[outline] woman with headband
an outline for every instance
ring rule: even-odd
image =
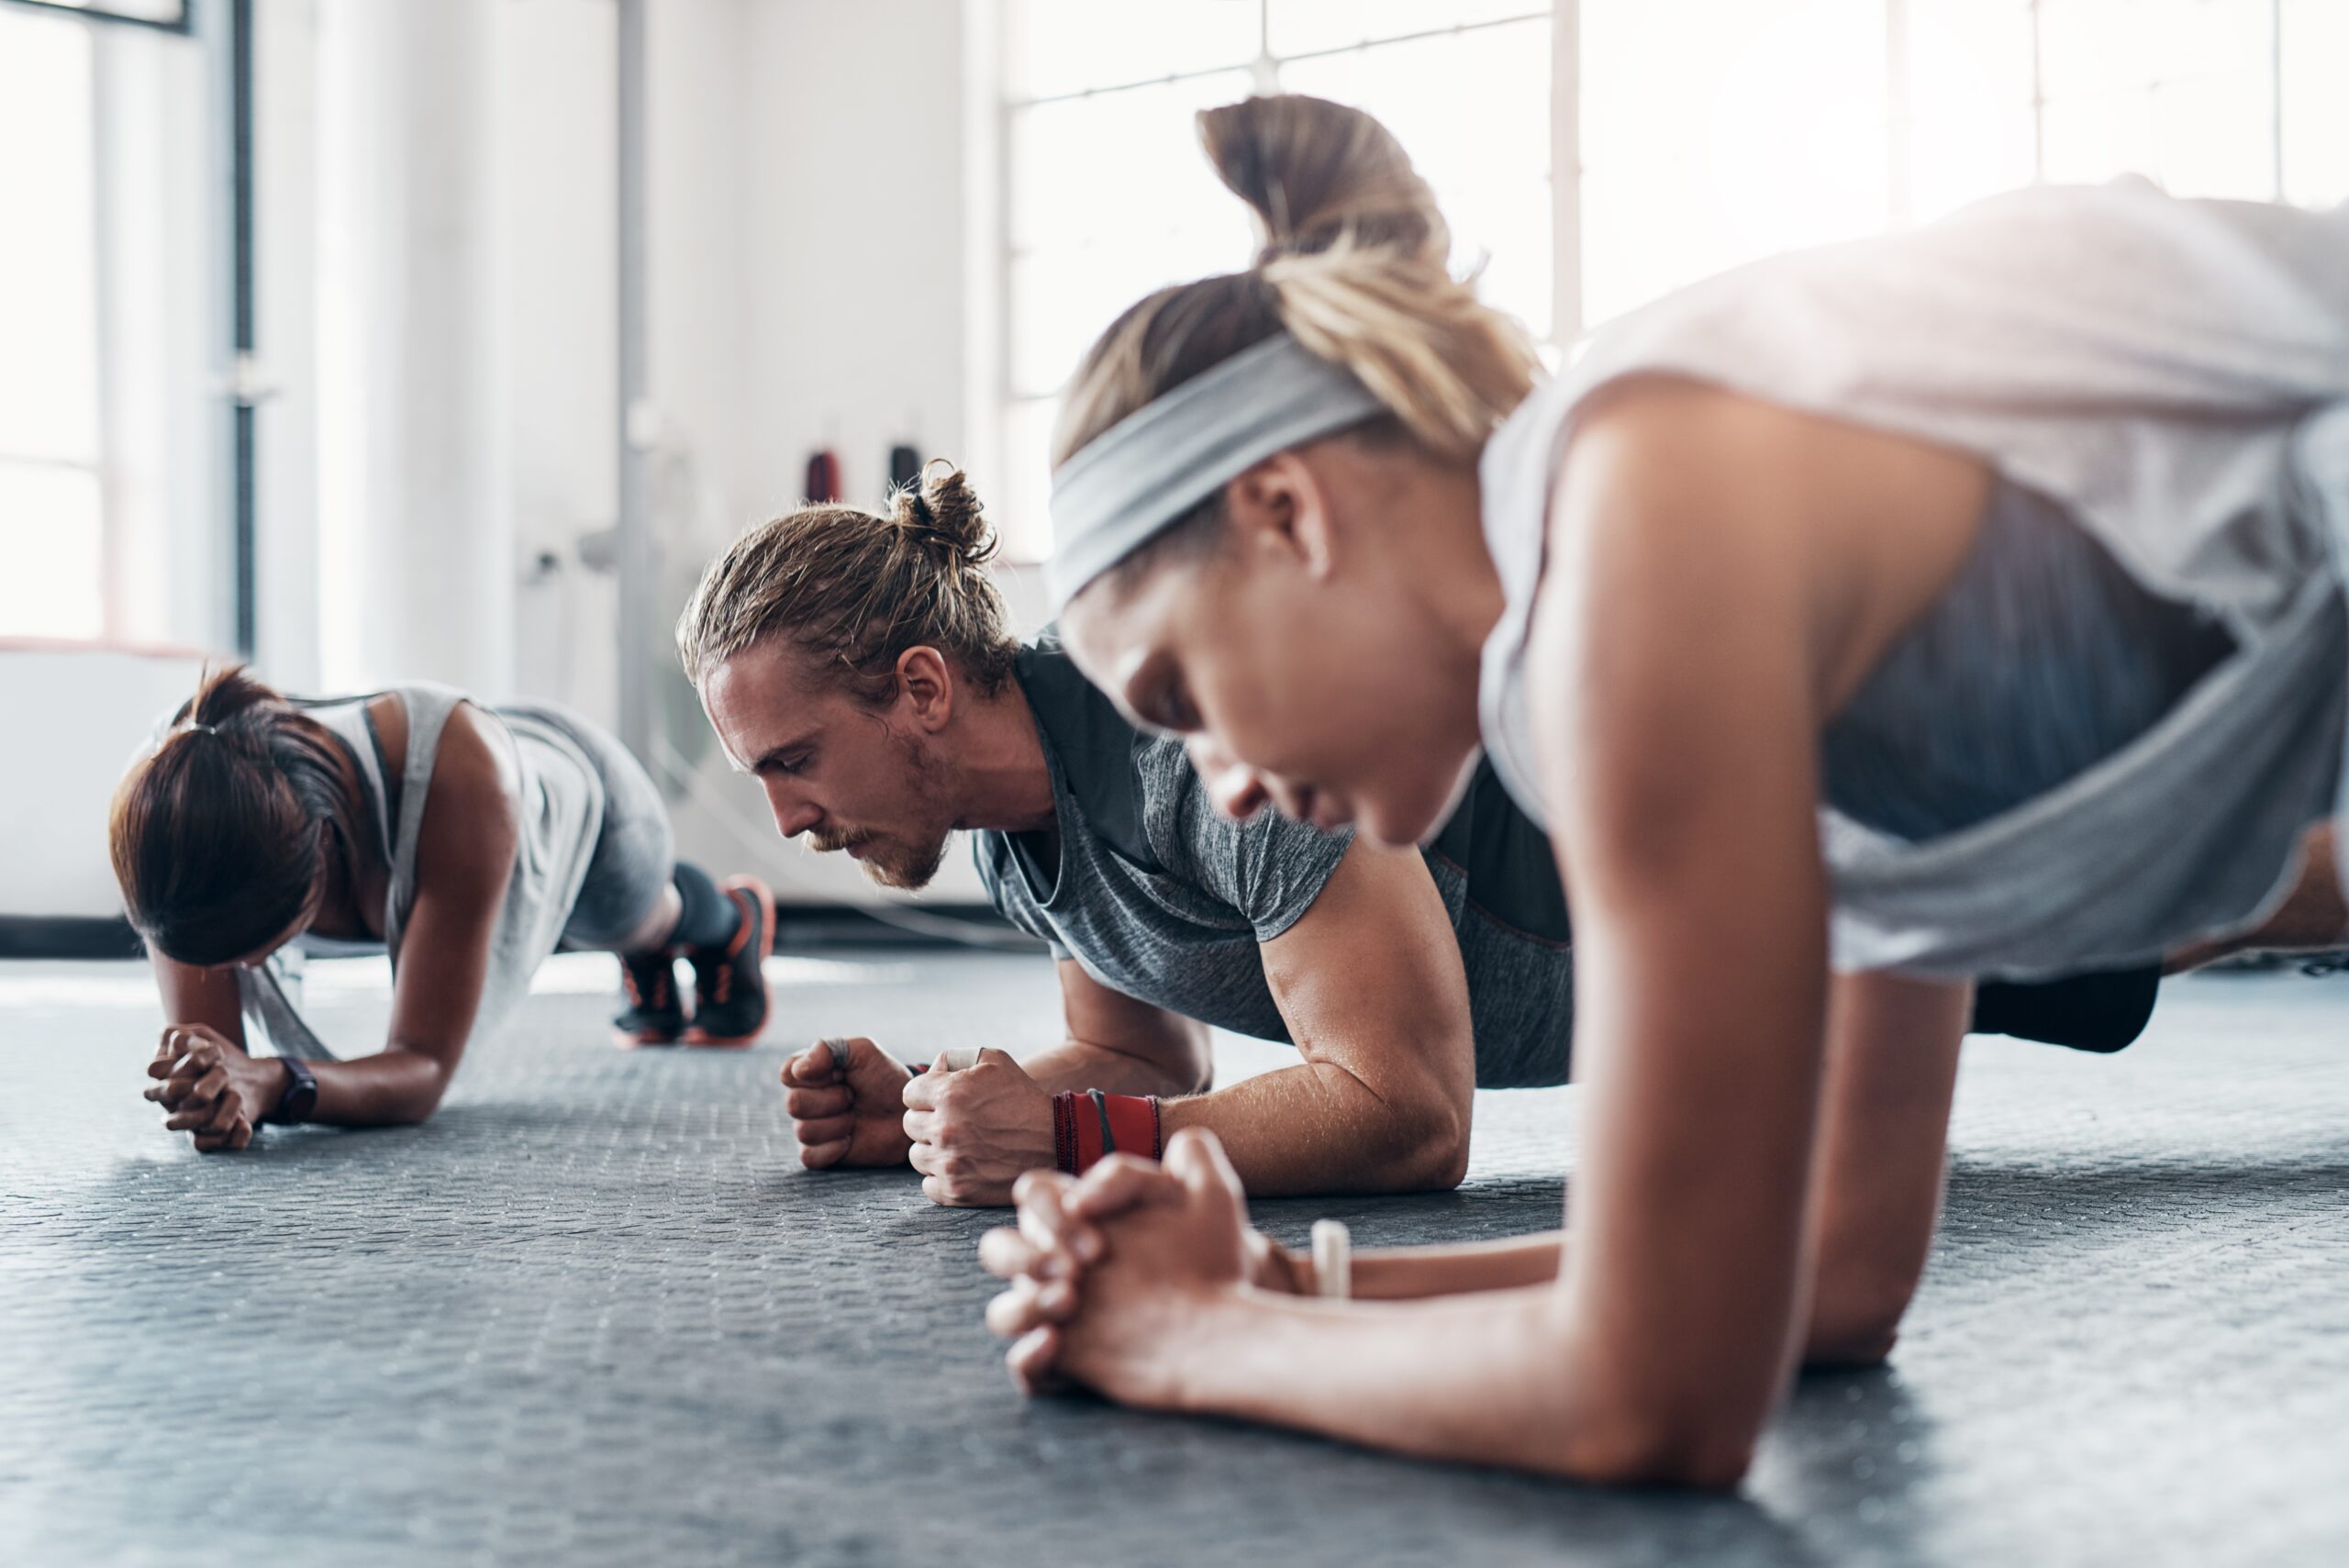
[[[2341,564],[2349,541],[2349,216],[2167,198],[2143,184],[2018,193],[1911,234],[1765,261],[1674,295],[1613,328],[1546,387],[1520,333],[1446,272],[1444,228],[1401,149],[1367,116],[1308,99],[1272,97],[1203,116],[1210,158],[1265,225],[1258,265],[1151,295],[1104,334],[1064,401],[1053,505],[1063,631],[1082,668],[1141,721],[1182,734],[1229,810],[1280,809],[1407,844],[1438,823],[1480,749],[1550,838],[1575,913],[1582,1137],[1566,1231],[1499,1248],[1355,1258],[1356,1295],[1431,1298],[1368,1307],[1299,1301],[1253,1285],[1240,1194],[1210,1138],[1174,1140],[1164,1167],[1115,1159],[1082,1179],[1026,1177],[1021,1229],[991,1235],[983,1255],[1013,1285],[989,1310],[1024,1380],[1074,1379],[1126,1402],[1268,1420],[1407,1452],[1596,1479],[1733,1484],[1798,1362],[1880,1359],[1907,1306],[1935,1227],[1967,977],[2128,966],[2211,939],[2337,946],[2346,936],[2337,863],[2349,646]]]
[[[494,1031],[529,992],[532,973],[558,947],[611,951],[620,956],[627,1006],[615,1023],[622,1044],[748,1045],[764,1026],[769,1004],[759,964],[773,944],[773,898],[753,878],[733,877],[722,886],[674,856],[665,806],[643,770],[614,739],[564,709],[524,704],[488,708],[447,687],[419,683],[346,699],[287,699],[235,666],[214,670],[117,789],[110,851],[128,916],[149,948],[167,1019],[146,1092],[201,1151],[244,1149],[264,1121],[364,1126],[420,1122],[434,1113],[469,1043]],[[338,1061],[299,1015],[296,954],[389,951],[395,984],[387,1038],[381,1051]],[[672,969],[681,951],[696,971],[696,1006],[689,1023]],[[247,1026],[265,1038],[273,1054],[253,1052]]]

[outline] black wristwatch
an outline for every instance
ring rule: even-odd
[[[280,1061],[288,1072],[287,1084],[275,1107],[262,1118],[266,1123],[291,1124],[306,1121],[315,1107],[317,1093],[316,1076],[304,1061],[290,1057],[280,1057]]]

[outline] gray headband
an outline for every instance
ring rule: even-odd
[[[1055,617],[1085,586],[1241,473],[1275,454],[1384,413],[1384,405],[1350,372],[1313,354],[1283,330],[1150,402],[1086,445],[1054,472],[1051,506],[1056,544],[1049,575]]]

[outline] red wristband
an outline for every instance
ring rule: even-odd
[[[1097,1090],[1077,1090],[1055,1095],[1053,1105],[1056,1168],[1072,1174],[1082,1173],[1109,1152],[1121,1151],[1156,1159],[1163,1152],[1160,1105],[1156,1097],[1109,1095]]]

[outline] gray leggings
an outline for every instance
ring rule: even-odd
[[[563,946],[574,949],[607,950],[615,948],[640,927],[670,883],[674,868],[674,839],[663,799],[646,771],[616,738],[574,713],[548,704],[501,705],[497,711],[527,717],[561,731],[582,750],[603,781],[605,802],[599,833],[586,874],[563,930]]]

